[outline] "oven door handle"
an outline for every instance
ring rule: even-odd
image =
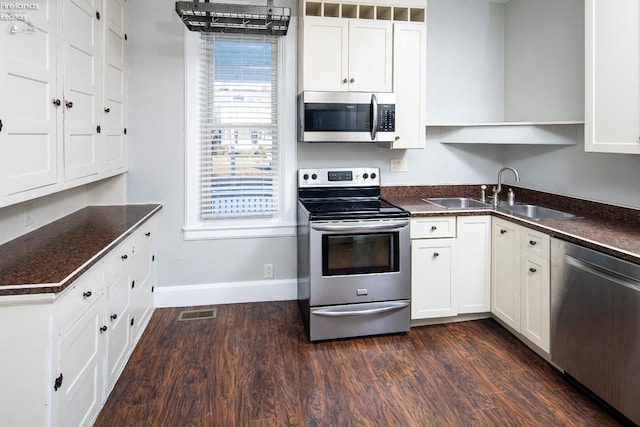
[[[402,221],[384,221],[364,224],[360,223],[354,224],[311,224],[311,229],[319,231],[353,232],[368,231],[391,231],[403,228],[409,225],[409,220],[404,220]]]
[[[331,307],[321,309],[313,310],[312,314],[320,316],[329,317],[363,316],[389,312],[403,309],[409,306],[410,302],[389,302],[379,307],[371,308],[367,308],[359,310],[337,310]]]

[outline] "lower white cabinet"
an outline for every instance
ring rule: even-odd
[[[0,424],[15,426],[88,426],[93,423],[126,364],[153,311],[152,294],[155,278],[153,239],[155,219],[151,218],[85,272],[60,294],[32,295],[0,298],[0,323],[11,326],[14,330],[2,332],[3,344],[2,364],[10,372],[0,385]]]
[[[412,319],[438,318],[455,316],[459,314],[489,312],[490,306],[491,216],[473,216],[418,218],[412,219],[411,228],[412,242],[411,256],[412,286]]]
[[[492,279],[491,312],[505,324],[548,354],[550,351],[550,239],[548,235],[510,222],[499,218],[493,218],[492,250]]]

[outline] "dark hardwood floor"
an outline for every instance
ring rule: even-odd
[[[613,417],[571,384],[556,370],[530,350],[493,320],[485,320],[414,328],[407,334],[311,343],[307,342],[296,301],[217,305],[217,319],[178,321],[180,309],[157,309],[145,333],[97,420],[96,426],[449,426],[620,426]]]

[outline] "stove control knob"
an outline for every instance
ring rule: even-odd
[[[309,179],[309,175],[308,174],[304,174],[303,177],[304,180],[308,180]]]
[[[370,176],[366,173],[365,173],[362,175],[363,179],[366,179]]]
[[[372,173],[371,175],[371,179],[375,179],[376,177],[376,173]]]
[[[317,174],[313,173],[315,174],[312,174],[311,178],[313,179],[311,180],[316,180],[317,178]]]

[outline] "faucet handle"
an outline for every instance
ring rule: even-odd
[[[480,198],[482,203],[486,202],[486,190],[487,186],[483,184],[480,188],[481,188],[481,196]]]

